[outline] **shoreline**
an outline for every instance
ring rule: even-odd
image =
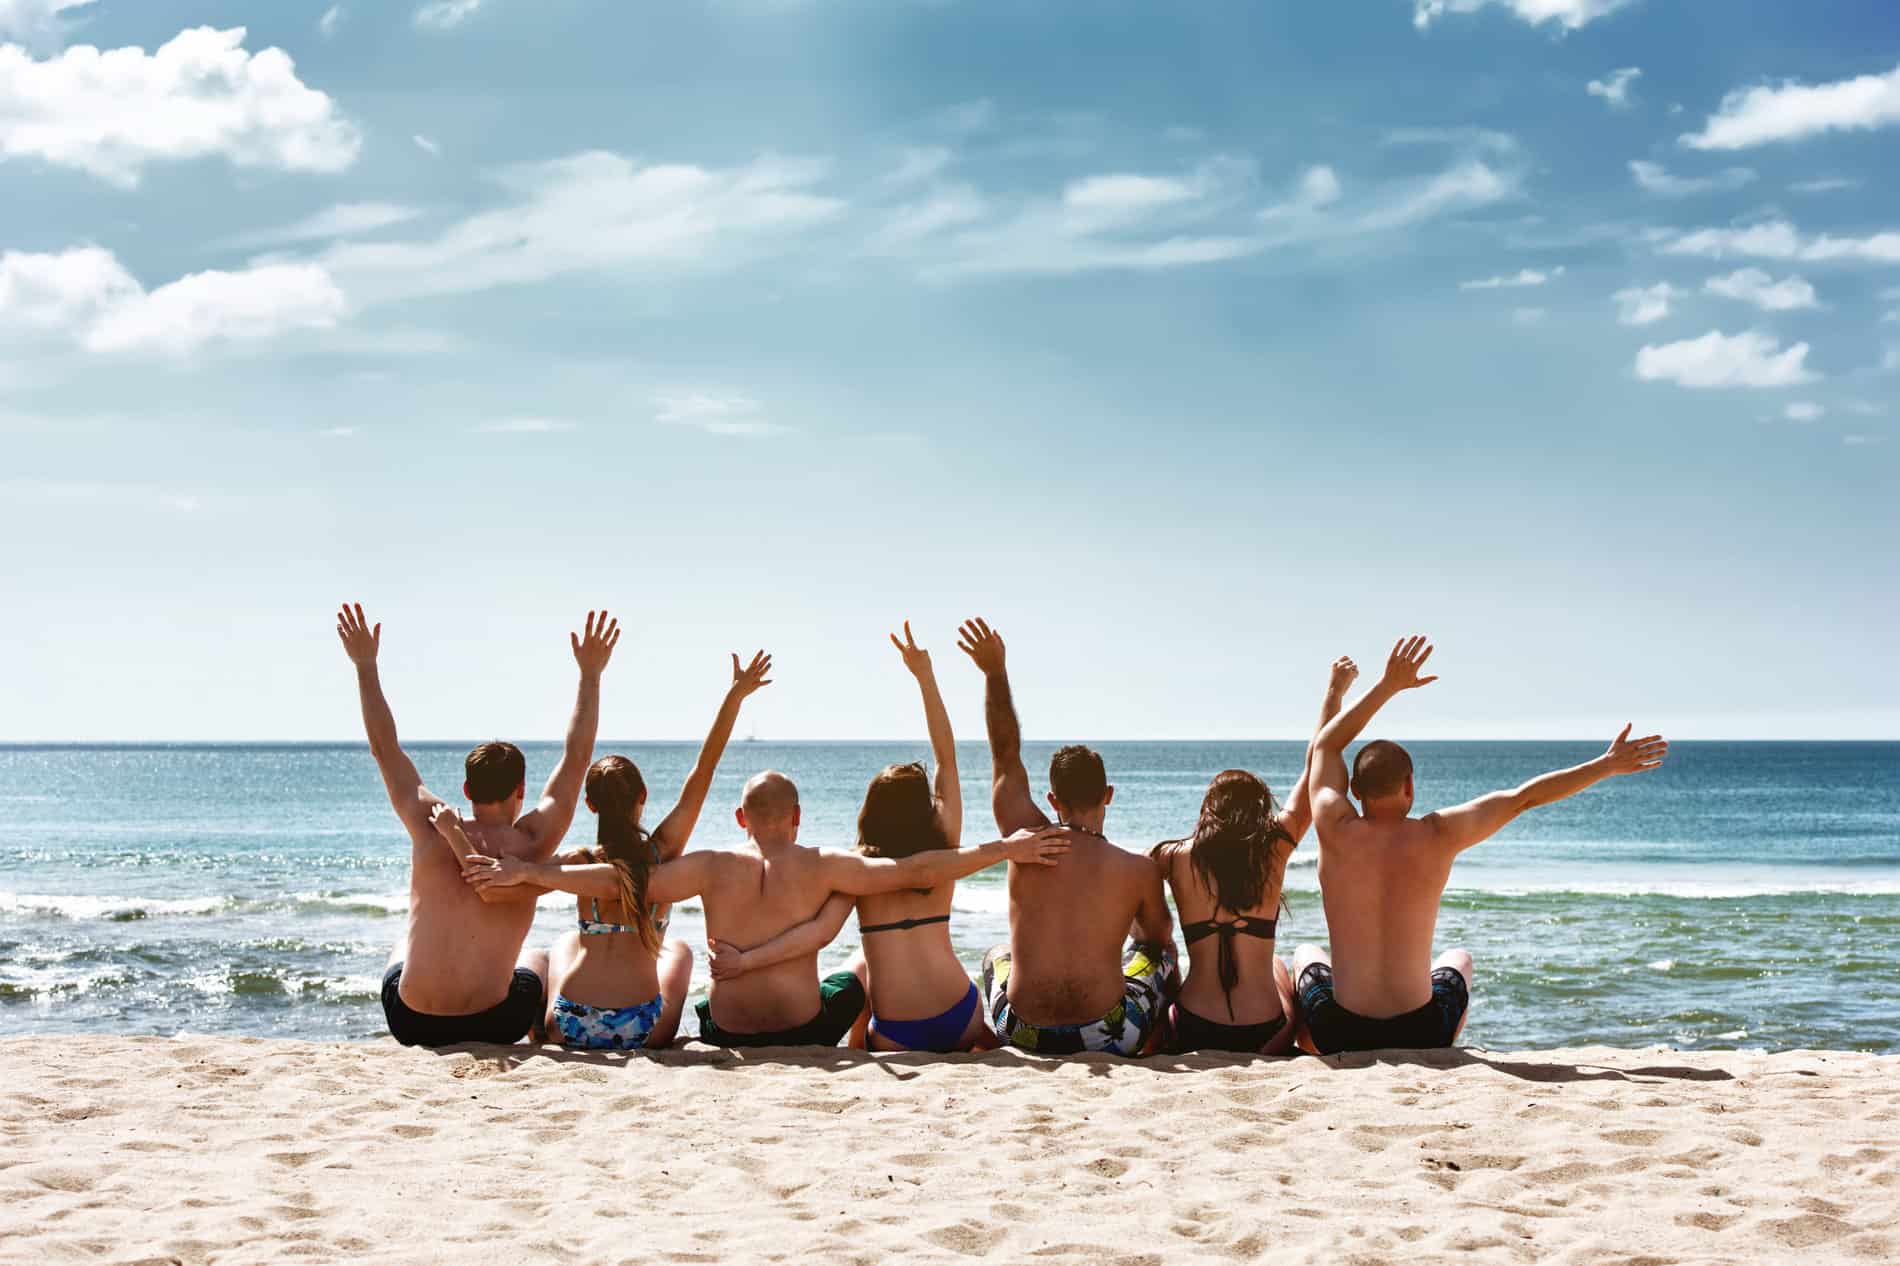
[[[1474,1048],[1266,1060],[1222,1056],[1044,1059],[1012,1052],[942,1057],[826,1049],[730,1051],[694,1043],[651,1055],[574,1053],[546,1047],[406,1049],[391,1043],[195,1036],[0,1039],[2,1258],[202,1262],[451,1260],[474,1248],[530,1261],[1009,1260],[1140,1263],[1291,1259],[1646,1262],[1776,1260],[1803,1249],[1824,1260],[1893,1260],[1900,1248],[1900,1058],[1817,1050],[1772,1054],[1590,1048],[1513,1052]]]

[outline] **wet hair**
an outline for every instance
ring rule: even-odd
[[[632,923],[643,947],[657,957],[663,945],[648,899],[648,886],[655,863],[654,846],[639,820],[647,789],[638,767],[625,757],[615,755],[602,758],[588,769],[584,791],[598,818],[596,848],[587,851],[593,861],[614,865],[624,919]]]
[[[939,808],[926,768],[920,763],[888,765],[871,780],[858,818],[857,850],[866,856],[894,859],[908,857],[920,852],[953,848],[954,844],[947,838],[939,814]]]
[[[1107,796],[1108,788],[1104,764],[1100,754],[1082,745],[1066,745],[1055,752],[1051,759],[1049,774],[1051,792],[1062,805],[1071,810],[1080,811],[1091,810],[1103,804]]]
[[[476,804],[492,804],[504,802],[521,790],[525,782],[525,757],[519,748],[508,742],[494,741],[481,744],[469,753],[465,762],[465,779],[470,800]]]
[[[1227,770],[1213,778],[1205,795],[1196,827],[1191,839],[1165,841],[1154,850],[1157,855],[1171,847],[1187,846],[1190,866],[1197,879],[1215,896],[1216,915],[1222,908],[1237,915],[1259,907],[1266,899],[1276,873],[1297,845],[1280,822],[1270,789],[1262,779],[1247,771]],[[1229,998],[1238,981],[1238,967],[1225,949],[1219,959],[1219,979]]]
[[[1357,754],[1354,763],[1351,784],[1351,793],[1362,802],[1384,798],[1399,793],[1413,773],[1413,765],[1409,754],[1399,744],[1385,740],[1375,740],[1364,745]]]

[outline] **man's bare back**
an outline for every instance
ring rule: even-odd
[[[1158,870],[1148,856],[1129,853],[1095,832],[1072,828],[1060,835],[1071,847],[1059,868],[1010,866],[1008,888],[1012,968],[1008,983],[1009,1001],[1020,1016],[1039,1025],[1083,1024],[1100,1018],[1122,998],[1124,946],[1131,927],[1158,892]]]
[[[774,849],[769,857],[751,840],[734,852],[708,855],[710,880],[701,893],[708,939],[747,945],[762,943],[813,917],[833,893],[820,865],[819,850],[793,844]],[[816,951],[712,984],[709,1008],[719,1027],[741,1034],[790,1029],[810,1021],[820,1010]]]

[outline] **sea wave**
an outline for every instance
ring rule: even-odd
[[[81,920],[130,921],[149,917],[210,914],[230,909],[237,904],[236,898],[213,896],[169,899],[133,896],[111,896],[68,894],[40,894],[0,892],[0,913]]]
[[[1508,884],[1448,887],[1445,896],[1453,898],[1538,897],[1659,897],[1689,900],[1741,900],[1755,898],[1816,896],[1900,896],[1900,879],[1849,881],[1818,879],[1806,881],[1768,878],[1748,881],[1690,880],[1577,881],[1568,880],[1542,884]]]

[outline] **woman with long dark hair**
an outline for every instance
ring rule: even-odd
[[[862,1043],[875,1050],[959,1051],[996,1045],[980,1011],[978,991],[957,956],[949,931],[955,884],[951,881],[932,888],[861,896],[834,895],[814,918],[749,951],[721,943],[711,944],[713,975],[721,980],[819,949],[839,933],[854,903],[858,912],[862,950],[869,969],[870,1015]],[[920,762],[887,766],[871,780],[858,818],[857,850],[868,857],[898,859],[933,850],[957,850],[961,836],[962,811],[954,735],[927,650],[917,647],[907,621],[903,640],[890,638],[919,687],[936,768],[934,779]]]
[[[1172,891],[1190,968],[1169,1014],[1167,1046],[1170,1051],[1218,1050],[1278,1054],[1292,1050],[1293,986],[1285,965],[1274,953],[1286,864],[1312,822],[1304,768],[1283,810],[1278,810],[1266,782],[1248,771],[1226,770],[1211,780],[1192,837],[1159,843],[1152,853]],[[1337,711],[1358,669],[1344,657],[1334,663],[1320,718],[1321,728]]]

